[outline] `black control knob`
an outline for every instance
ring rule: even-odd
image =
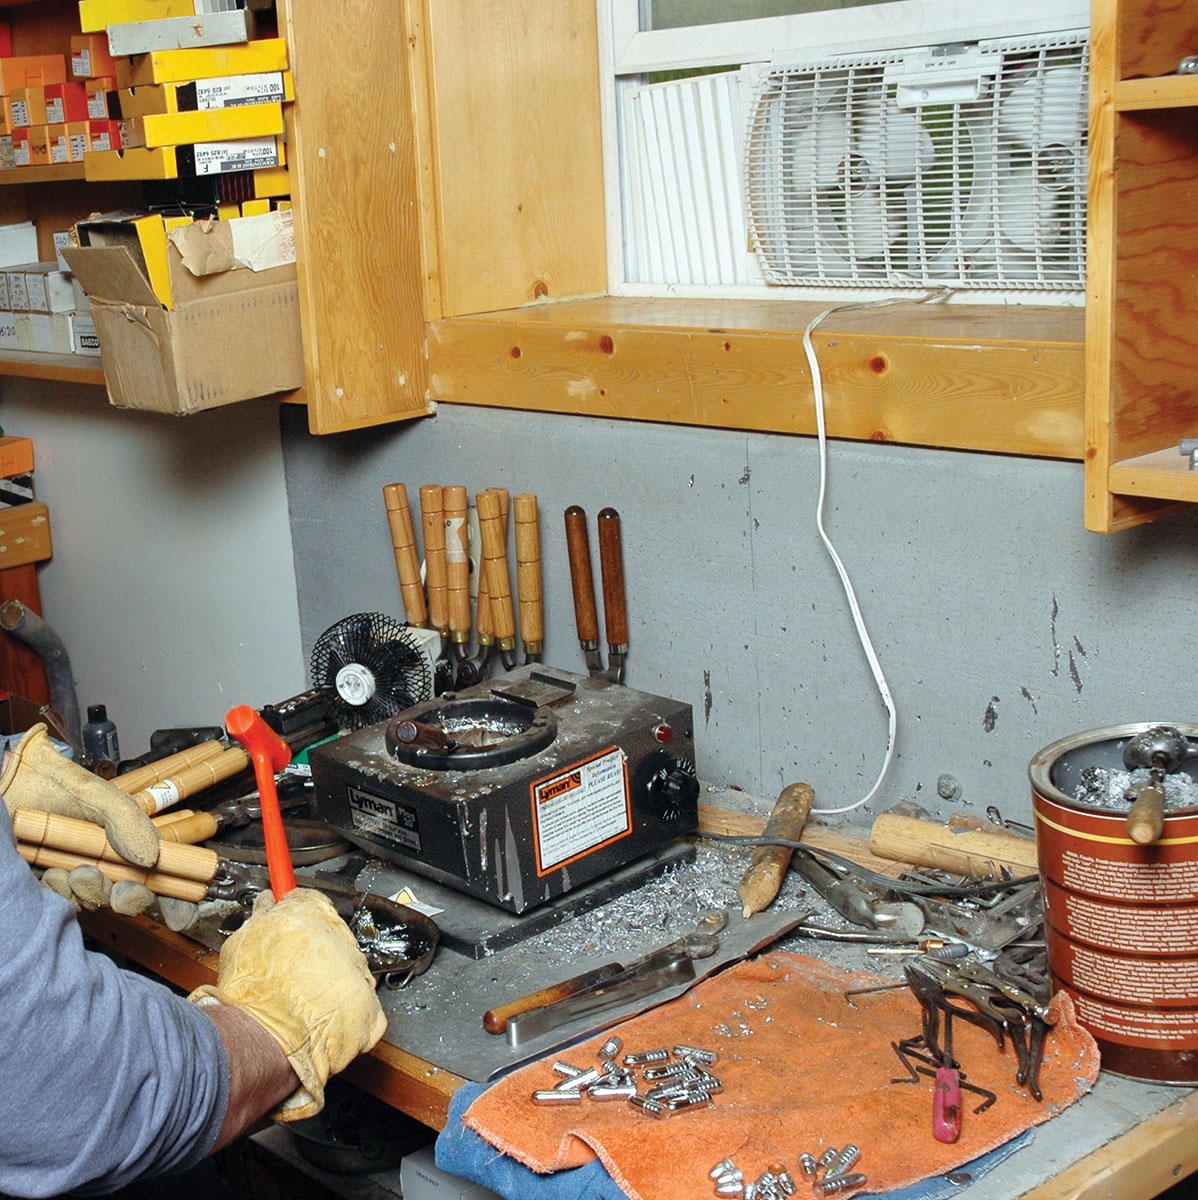
[[[694,765],[689,760],[668,756],[648,780],[647,787],[650,795],[656,803],[660,816],[667,821],[677,820],[684,811],[695,808],[700,789]]]

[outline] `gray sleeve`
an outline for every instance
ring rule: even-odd
[[[224,1043],[204,1012],[160,984],[119,968],[106,957],[86,950],[70,904],[40,885],[17,853],[7,812],[0,803],[0,1037],[4,1042],[0,1061],[0,1193],[16,1197],[54,1196],[72,1189],[107,1193],[140,1177],[185,1169],[209,1154],[219,1132],[228,1102],[229,1071]]]

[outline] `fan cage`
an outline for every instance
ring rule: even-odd
[[[745,146],[746,211],[751,243],[767,282],[780,285],[920,287],[1075,291],[1084,288],[1088,45],[1085,30],[1048,38],[996,40],[978,44],[980,91],[976,98],[944,102],[933,91],[929,102],[899,107],[900,66],[911,52],[898,51],[768,68],[752,96]]]

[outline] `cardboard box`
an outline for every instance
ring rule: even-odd
[[[114,113],[116,90],[114,77],[102,77],[86,81],[84,85],[87,98],[87,119],[92,120],[102,120],[115,119],[118,114]]]
[[[29,131],[26,127],[25,129],[15,129],[11,135],[13,165],[18,168],[31,166],[31,155]]]
[[[240,266],[199,277],[186,270],[178,244],[170,244],[167,253],[174,307],[168,309],[158,300],[145,271],[129,246],[71,247],[63,253],[91,299],[109,398],[115,406],[178,414],[184,414],[295,389],[305,382],[295,263],[257,272]],[[203,226],[195,225],[174,234],[197,230],[205,237]]]
[[[93,357],[101,357],[101,352],[99,338],[93,317],[90,313],[77,312],[70,315],[72,339],[72,353]]]
[[[52,543],[48,510],[43,503],[34,502],[6,509],[0,509],[0,556],[6,567],[10,567],[49,559],[52,555]]]
[[[6,271],[9,302],[9,309],[15,313],[28,311],[29,306],[25,272],[24,268],[25,264]]]
[[[46,127],[49,144],[50,160],[53,164],[65,164],[72,161],[70,144],[68,138],[68,129],[67,124],[51,124]]]
[[[49,166],[54,161],[49,126],[41,125],[30,128],[28,141],[30,153],[30,166]]]
[[[46,124],[64,124],[88,119],[88,98],[84,84],[77,81],[68,81],[60,84],[47,85],[44,90],[44,100],[47,117]]]
[[[115,75],[115,65],[108,48],[107,33],[99,32],[72,35],[70,43],[72,75],[76,79],[89,79]]]
[[[138,55],[155,51],[218,46],[248,42],[254,34],[254,16],[248,9],[232,9],[203,13],[197,12],[188,16],[113,24],[108,25],[109,50],[113,57]]]
[[[175,148],[178,174],[182,176],[199,176],[223,173],[251,171],[279,166],[285,163],[284,141],[280,135],[258,138],[246,138],[181,145]]]
[[[80,27],[84,33],[103,31],[109,24],[150,20],[195,14],[194,0],[79,0]]]
[[[28,474],[34,471],[34,455],[33,444],[30,438],[15,436],[0,436],[0,477],[8,477]]]
[[[175,147],[115,149],[104,149],[101,144],[119,140],[119,134],[105,133],[99,136],[95,130],[95,124],[116,125],[115,122],[92,122],[91,149],[84,158],[85,176],[86,180],[131,180],[172,179],[178,177]]]
[[[54,351],[54,346],[50,314],[28,312],[15,314],[18,349],[29,352],[50,353]]]
[[[55,314],[70,312],[76,306],[70,274],[58,268],[57,261],[30,265],[25,272],[30,311]]]
[[[283,39],[273,38],[224,47],[156,51],[148,54],[115,60],[118,88],[129,88],[149,84],[180,82],[234,75],[287,70],[287,46]]]
[[[60,83],[66,81],[66,63],[64,54],[0,58],[0,94],[11,95],[19,88]]]
[[[9,109],[13,128],[27,127],[47,124],[46,88],[40,85],[15,88],[10,96]]]
[[[38,248],[36,227],[31,220],[12,224],[0,225],[0,268],[20,265],[38,261]]]
[[[400,1184],[404,1200],[500,1200],[497,1194],[484,1186],[454,1175],[436,1166],[434,1148],[430,1146],[415,1151],[402,1158],[400,1166]]]
[[[16,314],[10,311],[1,311],[0,316],[0,352],[14,351],[19,349],[16,331]]]
[[[281,103],[240,106],[220,109],[137,116],[124,121],[122,135],[126,146],[180,146],[188,144],[274,136],[283,133],[283,119]]]

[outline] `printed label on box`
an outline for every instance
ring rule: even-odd
[[[106,131],[101,133],[92,135],[90,149],[94,151],[107,151],[116,148],[113,143],[114,139],[110,133]]]
[[[72,342],[75,353],[96,356],[100,356],[100,343],[93,318],[75,313],[72,318]]]
[[[194,173],[198,175],[250,170],[279,165],[279,157],[275,137],[245,139],[223,142],[197,143],[192,148],[194,152]]]
[[[211,110],[285,100],[285,90],[282,72],[271,72],[194,81],[197,110]]]
[[[30,309],[36,311],[45,312],[48,308],[45,280],[41,273],[33,273],[25,276],[27,302]]]
[[[30,124],[28,103],[24,100],[12,100],[11,104],[12,118],[14,126],[26,127]]]
[[[103,120],[108,118],[108,112],[107,93],[97,92],[88,96],[87,103],[87,110],[89,119]]]
[[[68,146],[70,157],[70,161],[82,161],[84,155],[88,149],[88,135],[84,133],[78,133],[70,136],[68,140]]]
[[[15,315],[11,312],[0,312],[0,349],[7,350],[19,349],[17,336]]]
[[[49,97],[46,102],[47,124],[58,124],[65,123],[65,111],[64,102],[61,97]]]
[[[71,153],[70,146],[66,137],[62,135],[52,140],[50,144],[50,157],[52,163],[66,163],[71,161]]]
[[[8,273],[8,289],[11,308],[15,311],[28,311],[29,305],[25,273]]]
[[[0,311],[11,311],[8,288],[7,275],[0,271]]]

